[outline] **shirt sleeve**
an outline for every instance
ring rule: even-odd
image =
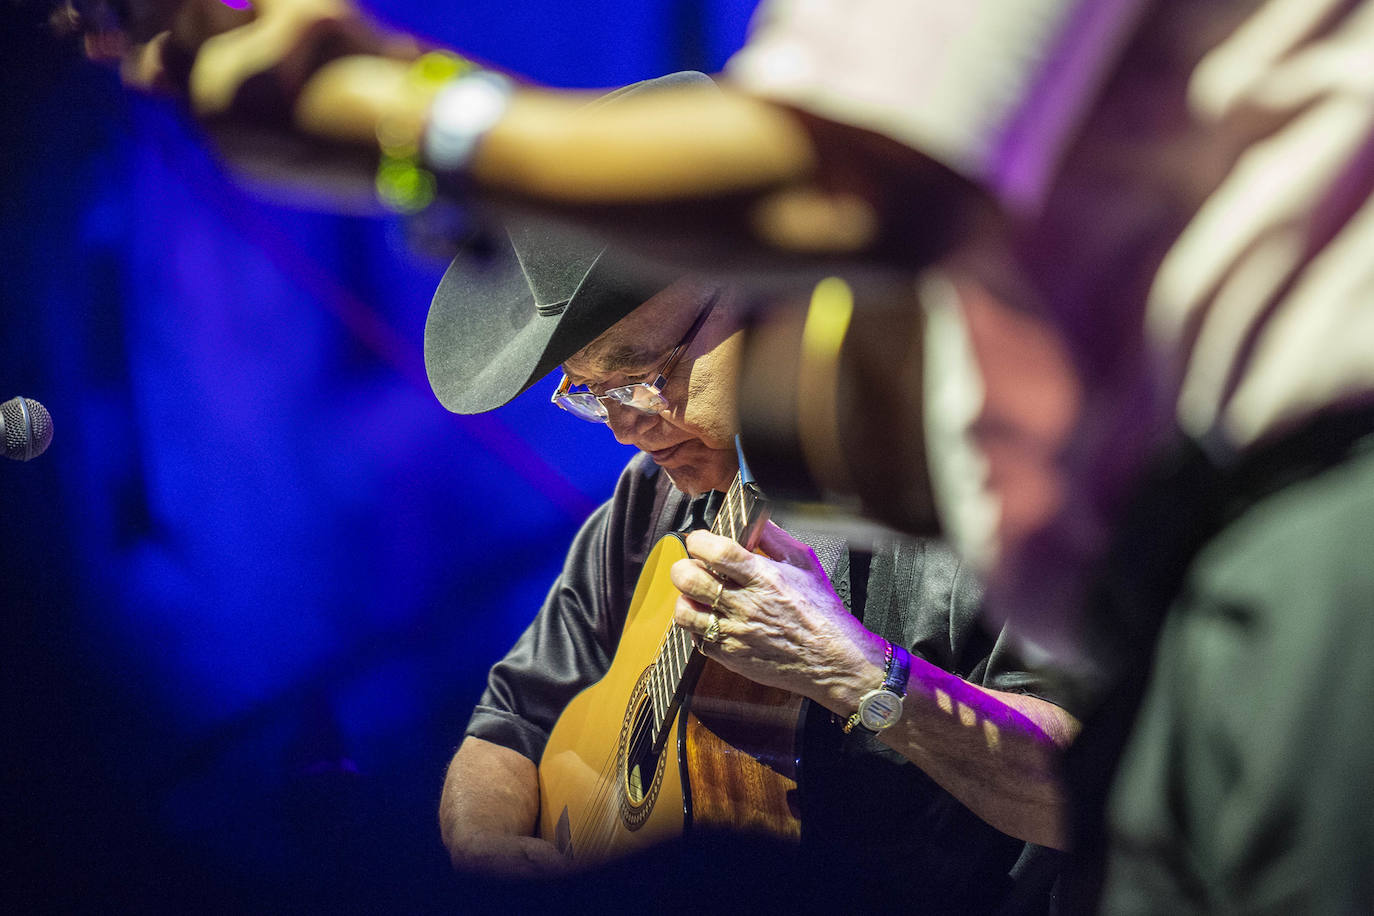
[[[663,530],[671,495],[666,479],[651,462],[638,455],[621,474],[614,496],[594,512],[575,537],[560,575],[554,582],[540,611],[506,656],[492,667],[486,688],[467,725],[466,734],[508,747],[537,762],[558,716],[575,695],[604,676],[613,656],[640,570],[651,548]]]

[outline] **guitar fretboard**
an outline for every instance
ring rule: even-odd
[[[666,730],[674,719],[698,669],[705,658],[694,646],[691,634],[674,623],[666,635],[649,675],[648,690],[653,708],[651,739],[653,748],[659,751],[667,738]],[[742,473],[737,476],[727,492],[711,529],[712,533],[731,538],[752,551],[767,516],[766,503],[756,485]]]

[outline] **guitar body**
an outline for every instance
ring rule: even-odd
[[[802,698],[748,681],[694,653],[684,683],[697,686],[680,711],[661,732],[660,749],[653,748],[647,723],[653,711],[652,670],[671,628],[678,592],[667,576],[672,563],[688,555],[681,539],[672,534],[659,541],[647,560],[633,598],[620,643],[606,676],[573,699],[553,729],[539,765],[540,835],[582,866],[618,858],[680,836],[692,823],[797,838],[796,772]]]

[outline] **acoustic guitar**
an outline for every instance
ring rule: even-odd
[[[795,841],[801,835],[796,780],[803,698],[750,682],[705,657],[695,648],[691,635],[672,621],[678,592],[669,579],[670,565],[688,555],[682,537],[668,534],[654,547],[639,578],[618,649],[606,676],[573,699],[555,725],[539,765],[540,810],[539,834],[582,867],[627,855],[701,827],[760,833]],[[753,549],[767,514],[766,503],[742,461],[741,471],[728,492],[711,530]]]

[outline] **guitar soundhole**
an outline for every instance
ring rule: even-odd
[[[652,728],[653,708],[647,693],[647,679],[651,669],[646,669],[635,686],[628,703],[620,735],[617,759],[617,772],[620,800],[620,816],[627,829],[635,830],[647,820],[658,794],[668,754],[652,752]]]

